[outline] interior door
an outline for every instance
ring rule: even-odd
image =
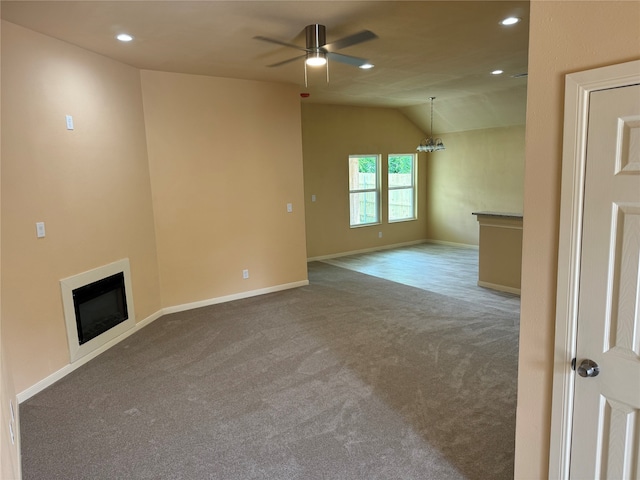
[[[572,479],[640,479],[640,133],[640,84],[590,92],[586,160],[578,316],[575,389],[569,474]]]

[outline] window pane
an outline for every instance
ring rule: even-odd
[[[412,186],[413,180],[413,174],[389,173],[389,188],[400,187],[408,187]]]
[[[377,158],[374,156],[349,156],[349,186],[350,190],[377,189]]]
[[[388,161],[389,187],[401,187],[405,186],[408,187],[413,185],[413,180],[414,174],[413,169],[414,155],[407,154],[405,155],[389,155]]]
[[[350,226],[356,226],[379,223],[379,216],[380,208],[379,203],[380,193],[379,166],[380,160],[379,155],[349,155],[349,162],[350,215]]]
[[[416,218],[415,203],[416,194],[415,189],[415,154],[399,154],[397,155],[389,155],[388,160],[388,220],[393,221],[408,220]]]
[[[412,187],[407,189],[398,189],[389,191],[389,221],[411,219],[416,215],[414,214],[413,191]]]
[[[361,193],[350,193],[350,217],[352,226],[373,223],[378,223],[378,196],[376,192],[365,192]]]

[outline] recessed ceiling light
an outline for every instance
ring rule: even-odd
[[[116,39],[122,42],[128,42],[132,41],[134,37],[130,35],[125,33],[121,33],[116,36]]]
[[[503,70],[498,69],[493,71],[490,73],[493,75],[499,75],[503,73]]]
[[[360,69],[370,69],[374,67],[374,65],[370,63],[366,63],[364,64],[359,66]]]
[[[520,18],[514,17],[508,17],[499,22],[501,23],[499,24],[506,26],[513,25],[520,22],[521,20]]]

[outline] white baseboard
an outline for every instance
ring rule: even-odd
[[[356,254],[367,253],[392,249],[419,244],[428,243],[429,241],[425,239],[420,239],[422,240],[418,240],[400,243],[388,245],[374,247],[345,252],[343,252],[307,258],[307,262],[320,261],[352,255]]]
[[[305,280],[264,288],[225,296],[221,297],[217,297],[205,300],[169,307],[163,309],[163,314],[175,313],[226,302],[237,300],[280,291],[305,286],[309,284],[309,280]]]
[[[130,329],[91,352],[85,355],[76,361],[67,365],[41,380],[35,384],[16,395],[17,403],[22,403],[64,377],[97,356],[146,326],[164,314],[161,309],[150,316],[135,324],[135,327]]]
[[[185,304],[164,308],[135,324],[135,327],[130,329],[74,362],[65,366],[16,395],[17,402],[20,404],[42,391],[78,368],[136,332],[148,325],[165,314],[174,313],[231,301],[289,289],[304,286],[309,284],[308,280],[304,280],[246,292]]]
[[[521,293],[521,289],[502,285],[490,283],[491,282],[478,281],[477,284],[478,286],[491,289],[513,294],[520,295]]]

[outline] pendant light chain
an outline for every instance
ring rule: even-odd
[[[434,101],[435,97],[430,97],[431,103],[431,119],[430,134],[431,139],[433,136],[433,99]]]
[[[433,101],[437,97],[433,96],[429,97],[431,102],[430,111],[431,116],[430,121],[430,130],[429,137],[422,140],[416,149],[419,152],[432,152],[436,151],[445,150],[445,147],[441,138],[433,138]]]

